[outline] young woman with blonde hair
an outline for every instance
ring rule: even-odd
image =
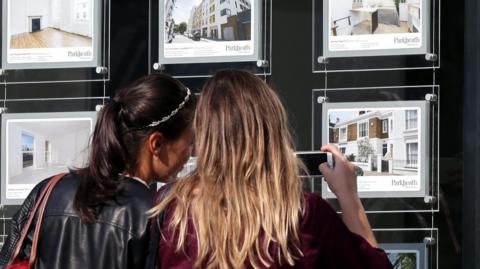
[[[334,193],[338,196],[343,212],[343,222],[326,202],[316,195],[302,192],[302,182],[298,176],[301,165],[295,156],[286,113],[278,97],[270,87],[252,74],[239,71],[222,71],[209,80],[205,85],[197,107],[194,123],[196,151],[198,155],[197,168],[190,176],[160,190],[158,196],[170,188],[170,192],[150,212],[154,217],[164,211],[164,218],[157,262],[157,268],[357,268],[392,268],[384,252],[375,248],[377,244],[369,225],[356,191],[356,179],[352,165],[331,145],[321,149],[332,152],[337,162],[334,171],[322,164],[321,169]]]

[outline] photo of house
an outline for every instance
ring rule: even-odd
[[[397,244],[393,243],[387,244],[380,244],[379,247],[383,249],[386,253],[394,269],[424,269],[428,268],[427,263],[426,255],[427,253],[425,244],[421,243],[401,243]]]
[[[402,33],[418,33],[422,31],[422,0],[330,0],[330,36],[364,35],[393,34]]]
[[[420,139],[419,135],[420,131],[420,109],[402,109],[394,110],[390,108],[383,109],[329,110],[329,143],[335,144],[346,157],[349,160],[362,169],[364,176],[394,176],[419,175],[419,160],[421,157],[419,149]]]
[[[24,199],[35,185],[42,180],[62,172],[66,172],[70,169],[84,167],[88,157],[88,148],[95,120],[96,112],[78,112],[79,116],[57,115],[59,113],[47,113],[29,114],[22,119],[23,114],[9,114],[2,115],[2,143],[4,151],[2,155],[2,186],[2,192],[6,199]]]
[[[252,29],[252,8],[250,0],[165,0],[164,20],[165,34],[164,43],[171,43],[213,42],[225,41],[231,41],[250,40]]]
[[[93,27],[94,13],[93,15],[94,0],[9,0],[9,39],[10,49],[27,49],[81,47],[92,47]]]
[[[388,252],[387,250],[387,255],[389,259],[392,264],[394,269],[418,269],[418,252],[414,251],[408,252],[409,251],[401,252]]]

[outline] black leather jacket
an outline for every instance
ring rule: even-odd
[[[73,201],[78,185],[78,178],[74,175],[69,175],[60,181],[53,191],[47,204],[40,234],[35,269],[65,269],[76,268],[80,269],[107,268],[143,268],[146,259],[149,237],[148,219],[145,213],[152,205],[154,192],[141,183],[133,179],[125,181],[122,192],[115,204],[103,207],[96,223],[89,224],[83,223],[73,209]],[[29,195],[20,209],[13,218],[11,230],[0,253],[0,268],[4,268],[11,260],[21,229],[25,223],[38,195],[49,179],[38,184]],[[28,253],[31,246],[31,240],[27,240],[23,256]],[[29,238],[34,234],[31,230]]]

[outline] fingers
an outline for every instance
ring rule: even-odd
[[[328,144],[321,147],[321,151],[333,153],[332,154],[335,160],[335,162],[340,161],[340,160],[343,161],[345,160],[345,157],[343,155],[335,145],[331,144]]]
[[[323,163],[319,165],[319,169],[324,177],[329,178],[332,172],[333,171],[329,168],[327,163]]]

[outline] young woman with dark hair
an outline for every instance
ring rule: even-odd
[[[105,106],[99,115],[91,142],[89,160],[85,168],[72,171],[56,185],[48,201],[41,229],[35,268],[57,269],[76,268],[143,268],[146,258],[149,239],[148,218],[145,212],[150,208],[155,190],[149,190],[149,184],[158,181],[166,181],[180,171],[191,154],[193,134],[191,126],[194,115],[194,95],[178,81],[170,77],[162,75],[151,75],[138,80],[128,87],[119,91],[110,103]],[[13,220],[11,231],[2,249],[0,256],[0,269],[11,262],[12,254],[22,228],[40,191],[50,179],[46,179],[34,188]],[[24,245],[22,256],[28,256],[31,244],[31,240]]]
[[[171,190],[162,201],[149,212],[153,215],[165,213],[157,261],[158,268],[169,269],[205,268],[210,269],[250,268],[357,269],[392,269],[391,265],[384,251],[376,249],[377,244],[356,191],[356,178],[353,165],[344,158],[335,147],[325,146],[321,150],[333,152],[337,166],[332,170],[324,164],[320,167],[331,189],[338,197],[343,213],[343,221],[325,201],[315,194],[303,192],[299,174],[301,163],[295,156],[286,112],[276,93],[262,80],[251,74],[239,71],[222,71],[206,83],[198,103],[194,123],[195,145],[198,155],[196,170],[189,176],[170,185]],[[169,187],[165,187],[158,192],[160,196]]]

